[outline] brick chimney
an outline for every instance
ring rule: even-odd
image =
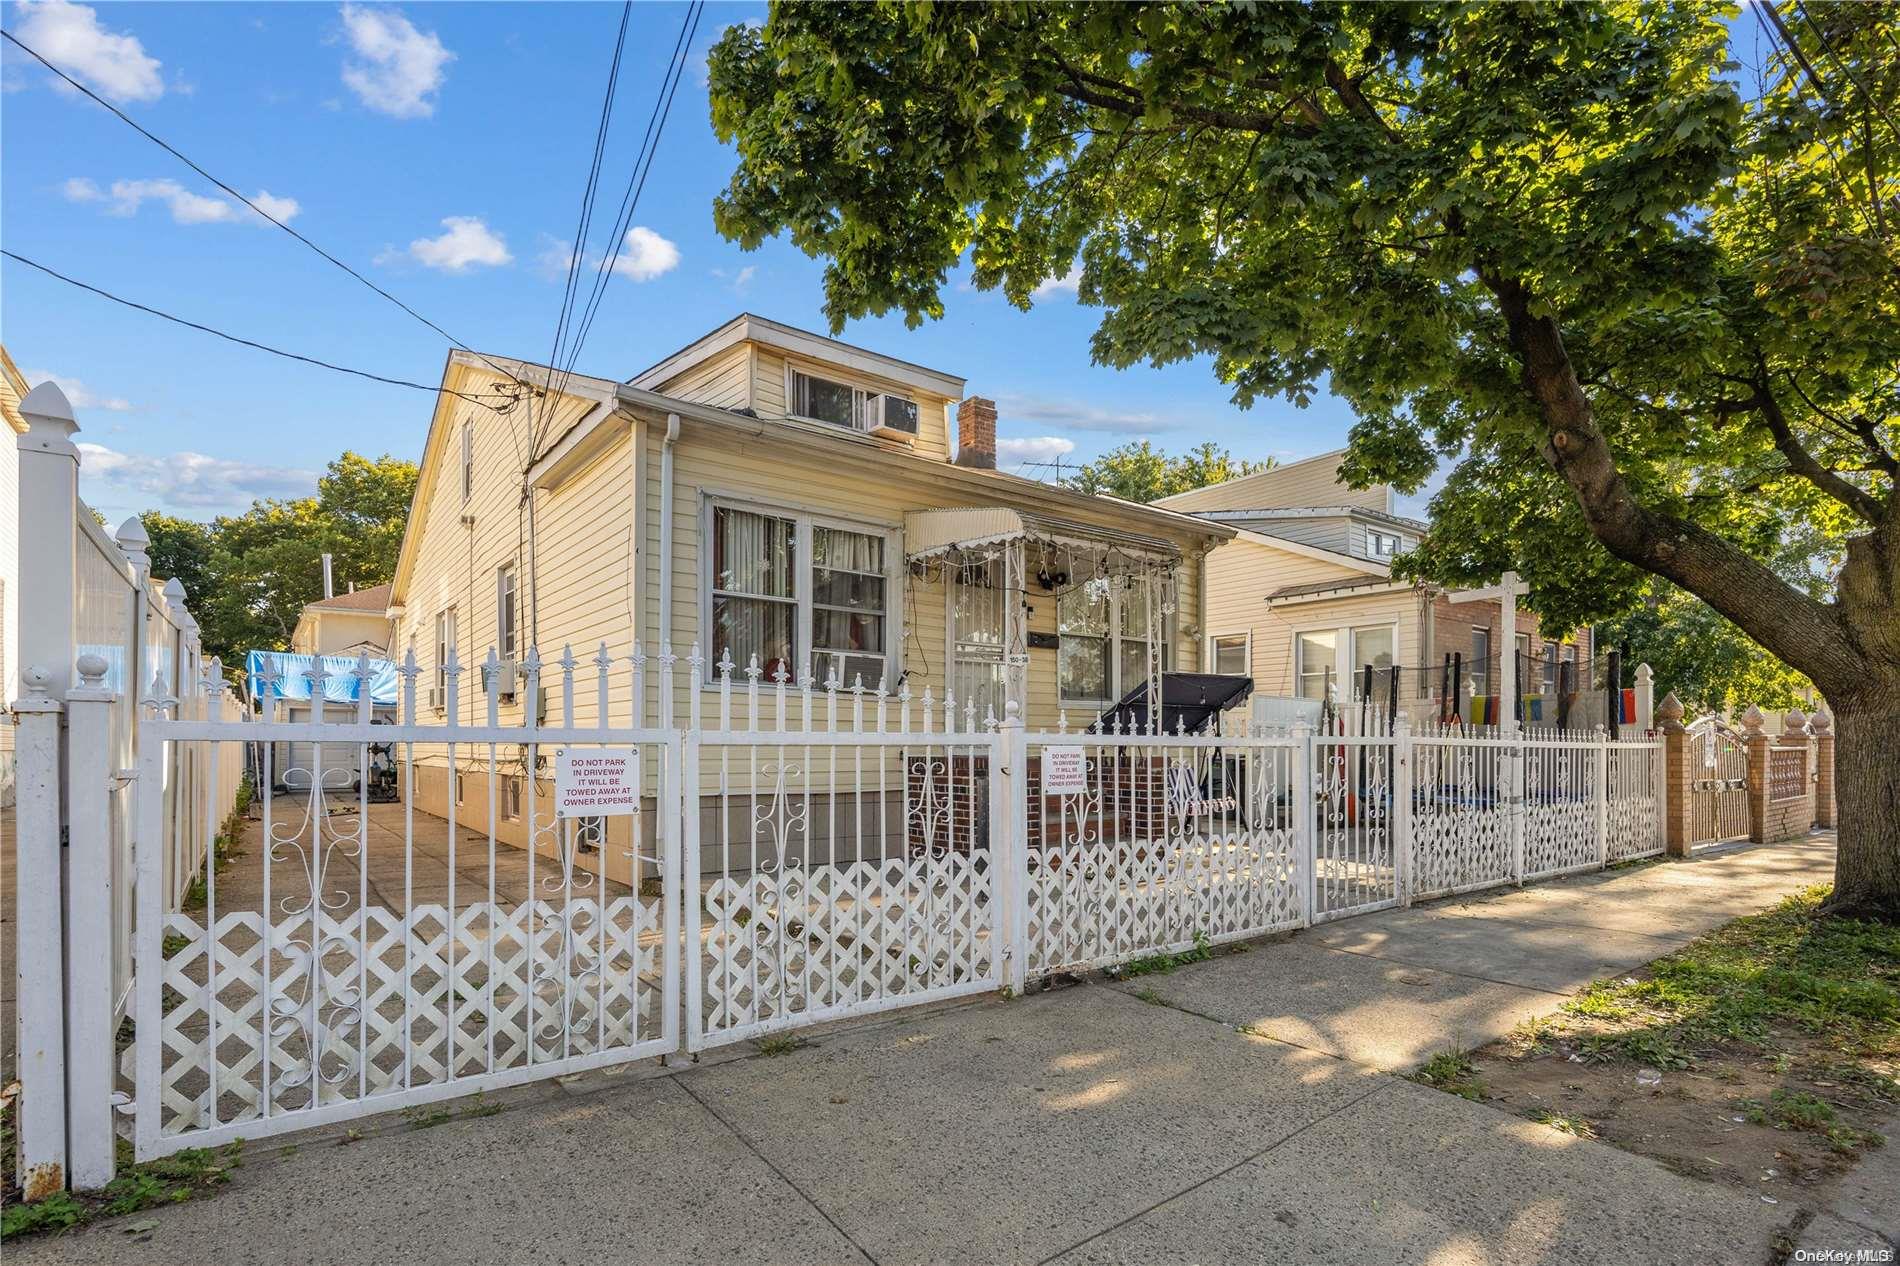
[[[957,409],[958,445],[955,464],[971,468],[992,469],[996,468],[996,432],[997,410],[994,401],[979,396],[962,400]]]

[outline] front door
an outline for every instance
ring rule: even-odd
[[[950,667],[949,684],[960,707],[973,699],[979,723],[990,714],[1002,720],[1009,691],[1012,592],[1008,581],[1012,570],[1007,556],[984,561],[956,563],[950,567],[949,595]]]

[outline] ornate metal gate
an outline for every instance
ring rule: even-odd
[[[1705,717],[1689,725],[1693,764],[1692,799],[1692,843],[1709,843],[1745,838],[1751,833],[1747,788],[1747,756],[1742,736],[1715,717]]]

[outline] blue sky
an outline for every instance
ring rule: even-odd
[[[0,5],[7,27],[187,154],[475,348],[541,360],[548,354],[561,291],[554,268],[571,236],[618,16],[618,4],[84,4],[44,0]],[[239,205],[9,46],[0,68],[0,237],[10,249],[137,301],[304,354],[427,384],[439,380],[446,342]],[[199,518],[242,509],[255,497],[303,494],[326,461],[345,449],[418,457],[430,410],[430,397],[297,365],[128,312],[7,260],[0,272],[0,337],[29,378],[59,377],[78,406],[86,449],[83,494],[111,519],[151,506]],[[898,318],[854,323],[844,339],[969,378],[969,391],[998,399],[1005,469],[1026,456],[1080,461],[1135,437],[1178,450],[1210,437],[1243,457],[1299,458],[1342,445],[1352,417],[1341,401],[1323,395],[1305,410],[1276,399],[1239,412],[1204,362],[1119,372],[1090,365],[1087,342],[1097,314],[1056,288],[1025,313],[955,278],[945,294],[946,318],[909,332]],[[623,379],[743,309],[822,331],[820,265],[781,241],[746,254],[714,232],[710,206],[735,164],[708,124],[703,54],[727,24],[762,18],[761,5],[709,6],[653,170],[578,368]],[[617,198],[680,27],[683,5],[636,5],[605,178]]]
[[[545,359],[562,290],[545,265],[571,237],[620,6],[611,4],[413,4],[398,6],[59,3],[4,5],[5,26],[217,175],[270,208],[319,243],[469,344],[484,350]],[[0,104],[0,237],[9,249],[127,297],[270,344],[395,377],[437,382],[445,341],[252,214],[8,46]],[[430,411],[429,397],[293,364],[128,312],[7,260],[0,274],[0,337],[31,380],[57,375],[71,389],[88,443],[83,494],[113,520],[150,505],[199,518],[241,509],[253,498],[307,492],[324,462],[344,449],[418,457]],[[1118,372],[1090,365],[1087,342],[1096,314],[1057,289],[1026,313],[952,281],[944,319],[909,332],[898,318],[854,323],[844,339],[968,377],[970,391],[999,399],[1004,447],[1045,456],[1067,444],[1073,461],[1142,435],[1176,450],[1210,437],[1247,457],[1308,455],[1341,444],[1351,417],[1337,400],[1235,409],[1205,363]],[[820,265],[781,241],[746,254],[714,232],[710,206],[735,164],[709,125],[702,55],[726,24],[762,17],[763,7],[708,7],[619,271],[610,285],[578,368],[622,379],[743,309],[822,331]],[[683,5],[636,5],[607,170],[616,201],[683,17]]]

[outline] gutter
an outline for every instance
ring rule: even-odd
[[[679,413],[669,413],[661,452],[659,617],[660,651],[663,655],[669,650],[673,627],[673,556],[674,446],[680,436],[682,425]],[[656,679],[662,692],[661,717],[666,719],[672,700],[671,683],[664,675]],[[692,688],[699,688],[696,681]]]

